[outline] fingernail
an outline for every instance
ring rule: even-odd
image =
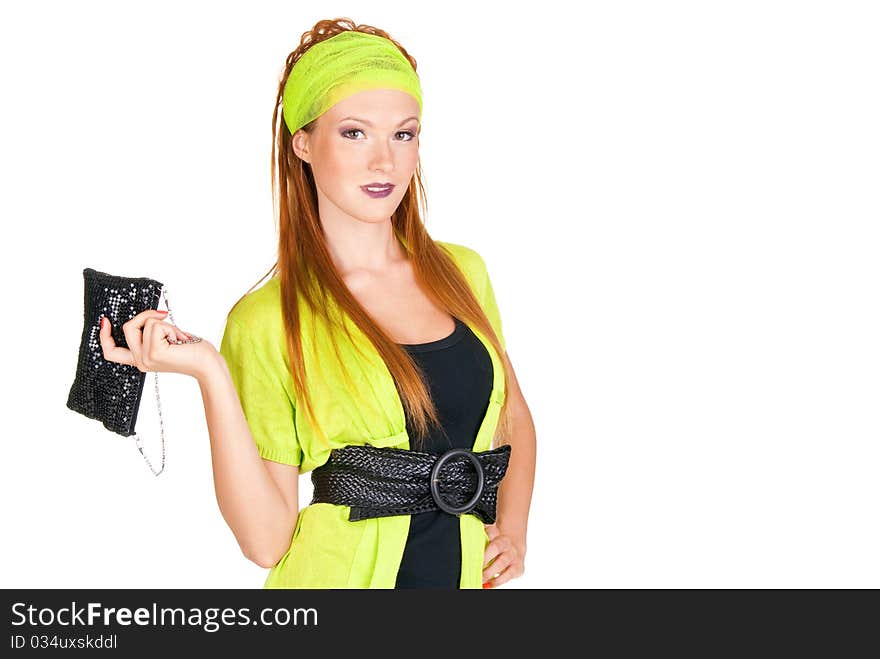
[[[106,318],[105,316],[102,316],[100,322],[100,326],[103,328],[105,324]]]
[[[486,582],[482,584],[483,589],[490,588],[491,588],[491,582]]]
[[[158,310],[159,313],[163,314],[167,314],[169,312],[166,310]]]

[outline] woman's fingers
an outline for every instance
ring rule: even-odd
[[[175,326],[170,324],[165,324],[172,329],[171,335],[165,335],[171,338],[175,338],[184,341],[193,338],[188,334]]]
[[[143,334],[145,325],[149,319],[158,319],[163,318],[166,314],[157,310],[148,309],[137,314],[121,326],[133,358],[134,364],[138,369],[145,373],[148,370],[144,364],[142,355],[144,339]]]
[[[191,337],[172,324],[153,318],[148,318],[144,326],[141,359],[143,365],[149,371],[159,370],[161,366],[165,365],[162,357],[165,349],[172,345],[170,341],[175,339],[186,340]]]
[[[136,315],[122,325],[122,330],[129,348],[117,347],[111,335],[110,321],[105,317],[102,321],[102,325],[99,335],[105,359],[134,366],[143,372],[148,372],[152,363],[151,354],[154,350],[150,340],[153,335],[152,327],[157,324],[162,328],[156,335],[160,336],[160,340],[164,341],[166,336],[183,340],[190,338],[186,333],[170,324],[160,322],[168,313],[157,310],[148,309]]]
[[[129,349],[122,347],[116,346],[111,333],[111,324],[109,319],[102,316],[99,334],[99,340],[102,347],[103,355],[106,360],[122,364],[135,365],[132,353]]]
[[[161,322],[157,319],[153,318],[147,318],[144,323],[143,329],[141,335],[142,339],[140,354],[140,361],[142,369],[145,371],[155,370],[152,364],[152,360],[156,353],[156,347],[152,341],[154,327]]]
[[[161,320],[149,318],[144,326],[143,339],[144,350],[150,349],[155,350],[160,344],[164,347],[166,345],[171,345],[171,340],[189,340],[191,337],[174,325]]]
[[[172,324],[163,321],[166,313],[147,309],[123,324],[122,328],[128,348],[116,346],[112,337],[109,319],[104,319],[100,332],[100,338],[105,360],[132,365],[142,372],[170,372],[197,376],[202,372],[204,364],[216,350],[213,345],[201,338],[195,343],[176,345],[174,341],[190,341],[195,338]]]

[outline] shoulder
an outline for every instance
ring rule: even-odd
[[[221,340],[220,351],[228,363],[242,363],[242,359],[256,359],[267,368],[271,365],[279,365],[286,364],[286,339],[280,293],[280,281],[274,277],[258,288],[244,295],[232,308],[228,315]]]
[[[283,321],[279,279],[275,275],[258,288],[248,293],[235,304],[229,313],[227,321],[234,323],[253,332],[259,329],[264,331],[280,325]]]
[[[447,252],[454,260],[465,275],[473,281],[479,282],[482,275],[485,271],[485,262],[482,256],[473,248],[460,244],[444,241],[435,241],[436,244]]]

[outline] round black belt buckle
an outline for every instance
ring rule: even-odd
[[[468,512],[476,505],[483,493],[485,480],[483,467],[477,456],[472,451],[462,448],[453,448],[439,457],[433,466],[430,476],[430,490],[433,498],[439,508],[451,514],[460,514]],[[445,502],[440,495],[439,488],[439,471],[448,460],[458,455],[466,455],[474,465],[477,475],[477,490],[472,499],[461,507],[455,507]]]

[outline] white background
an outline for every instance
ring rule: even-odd
[[[428,228],[433,238],[470,245],[486,258],[501,309],[509,352],[535,421],[539,448],[525,574],[503,588],[880,587],[878,508],[880,321],[878,17],[870,2],[543,2],[527,7],[502,3],[314,2],[305,3],[35,2],[3,6],[0,24],[4,323],[0,586],[7,587],[261,587],[267,572],[243,557],[215,502],[203,405],[196,381],[182,375],[160,374],[168,466],[156,479],[133,444],[66,408],[82,328],[82,268],[163,280],[178,324],[219,346],[227,310],[274,263],[276,243],[269,179],[271,114],[285,57],[318,19],[344,16],[385,29],[417,58],[425,102],[421,148],[429,202]],[[149,454],[158,460],[158,424],[150,374],[138,421]],[[311,498],[310,481],[302,477],[300,501]]]

